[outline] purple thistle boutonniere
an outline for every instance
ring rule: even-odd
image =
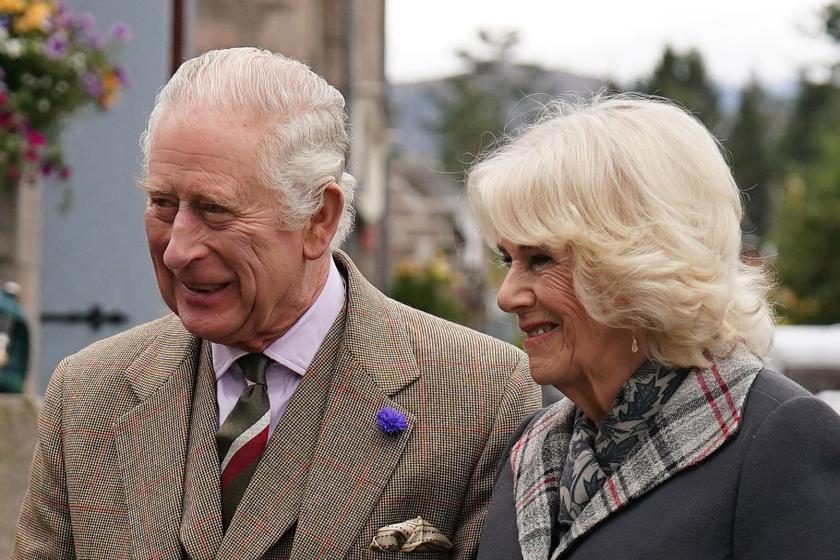
[[[386,406],[381,409],[377,416],[377,424],[379,428],[387,434],[392,435],[400,433],[406,430],[407,426],[407,421],[404,414],[395,408]]]

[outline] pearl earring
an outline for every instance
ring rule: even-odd
[[[631,346],[631,350],[634,354],[638,352],[638,343],[634,333],[633,333]]]

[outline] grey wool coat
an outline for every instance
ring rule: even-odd
[[[718,421],[737,421],[717,446],[712,445],[685,465],[659,465],[649,460],[636,465],[639,479],[649,478],[644,488],[633,488],[633,481],[616,478],[615,485],[603,492],[606,498],[596,495],[552,554],[545,558],[569,560],[641,560],[664,559],[695,560],[741,560],[840,559],[840,417],[824,403],[779,373],[763,370],[750,378],[739,413],[727,418],[724,398],[712,411]],[[551,407],[525,421],[515,433],[500,463],[487,521],[480,542],[477,560],[522,560],[514,501],[514,481],[510,458],[522,433],[552,411]],[[668,444],[656,435],[651,437],[659,455],[668,456]],[[677,434],[681,429],[679,421],[670,430]]]

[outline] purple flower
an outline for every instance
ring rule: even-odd
[[[387,434],[392,435],[400,433],[406,430],[408,424],[405,415],[395,408],[386,406],[381,409],[377,416],[377,424],[379,428]]]
[[[130,41],[133,37],[133,31],[132,27],[127,24],[122,22],[118,22],[113,25],[111,29],[111,37],[115,40],[119,42],[126,42]]]
[[[127,70],[121,66],[115,65],[113,68],[113,72],[114,76],[117,80],[121,86],[126,87],[130,86],[132,81],[131,76]]]
[[[97,75],[92,73],[88,73],[83,76],[82,79],[87,94],[93,97],[98,97],[102,92],[102,85],[100,79]]]
[[[63,2],[59,2],[57,11],[53,17],[55,25],[60,28],[69,28],[75,24],[75,21],[72,14]]]
[[[99,33],[95,31],[87,32],[85,39],[88,44],[92,49],[97,50],[101,50],[104,48],[105,42],[102,37]]]
[[[67,37],[62,34],[58,33],[49,36],[46,41],[45,45],[47,57],[53,59],[59,59],[65,56],[68,50],[69,44]]]
[[[89,12],[83,12],[79,13],[74,22],[78,30],[83,33],[88,33],[92,31],[95,25],[95,19],[93,15]]]

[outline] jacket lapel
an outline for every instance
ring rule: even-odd
[[[292,554],[292,559],[341,558],[360,535],[403,454],[416,424],[416,417],[391,398],[419,378],[419,371],[403,322],[392,304],[363,278],[343,253],[334,254],[339,268],[346,270],[348,285],[347,320],[345,334],[328,400],[302,506]],[[386,406],[399,410],[406,419],[406,429],[400,433],[387,434],[377,427],[377,414]]]
[[[202,345],[192,407],[185,471],[183,510],[180,525],[180,541],[190,558],[208,560],[215,557],[222,539],[222,524],[220,486],[220,466],[215,438],[218,421],[216,398],[216,381],[212,361],[210,344],[205,341]]]
[[[681,471],[704,460],[738,432],[742,410],[752,383],[762,366],[760,360],[740,345],[730,357],[713,359],[710,368],[692,370],[677,391],[660,412],[660,419],[650,437],[604,484],[583,510],[567,533],[561,539],[551,558],[556,560],[577,539],[632,500],[650,491]]]
[[[183,329],[178,319],[172,315],[160,334],[126,371],[126,377],[140,404],[114,422],[114,439],[125,492],[125,500],[130,522],[133,553],[133,557],[171,559],[181,558],[181,549],[178,540],[178,527],[181,513],[183,470],[189,424],[191,399],[197,360],[199,341]]]

